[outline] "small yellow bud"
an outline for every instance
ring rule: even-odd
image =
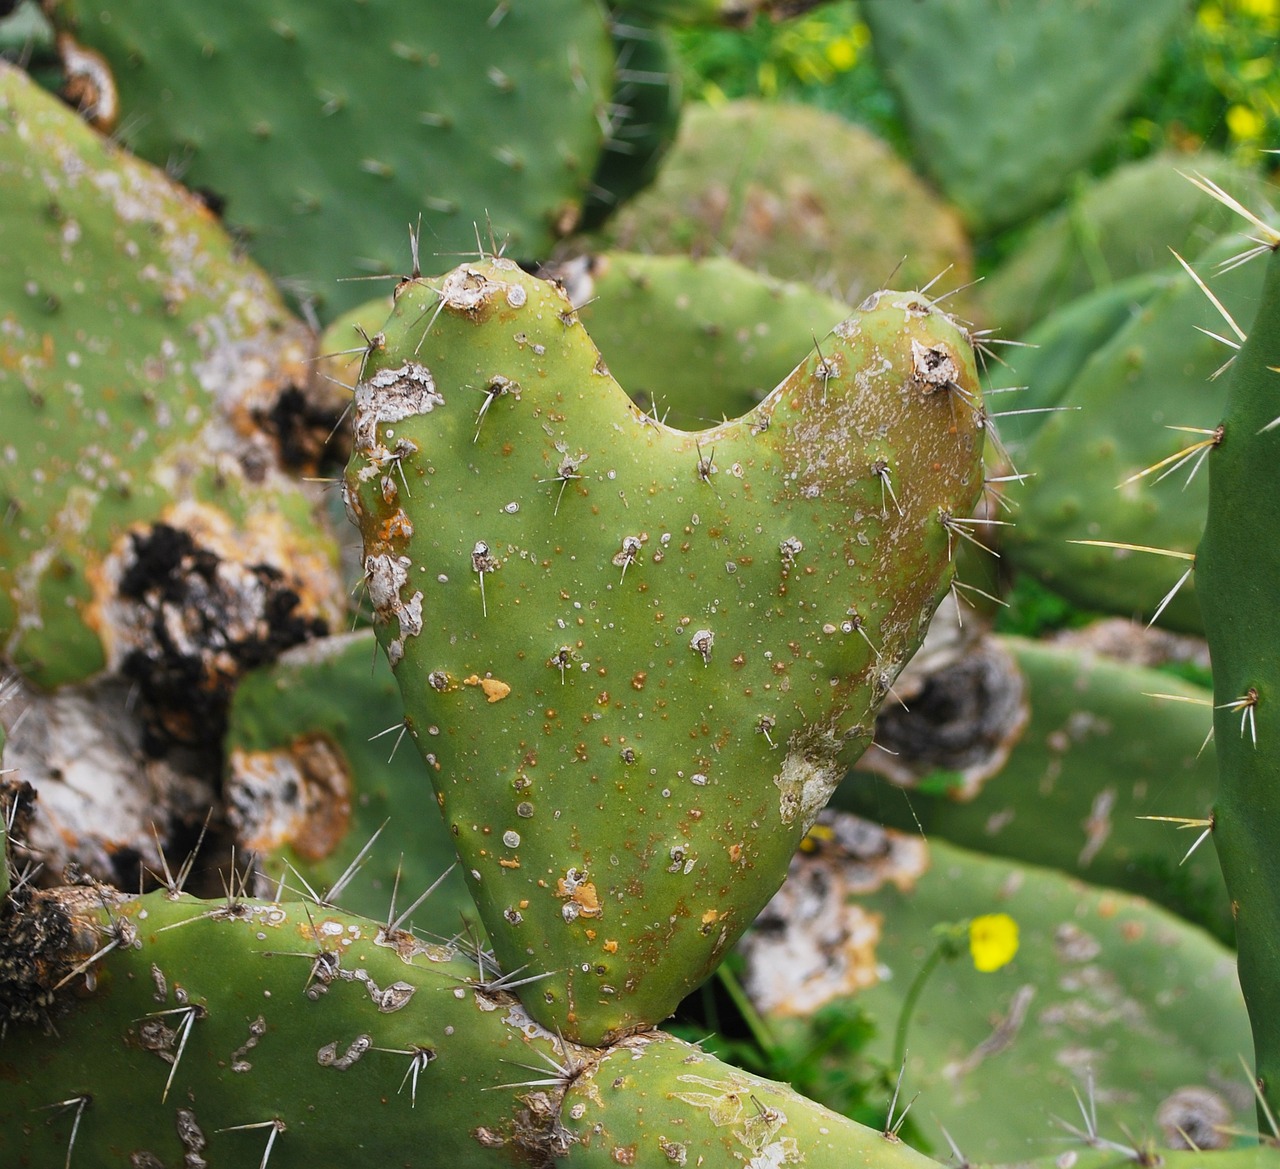
[[[975,968],[981,972],[992,972],[1000,969],[1012,960],[1018,950],[1019,934],[1016,921],[1006,913],[982,915],[971,920],[969,926],[969,945]]]

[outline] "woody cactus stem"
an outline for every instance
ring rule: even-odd
[[[1261,1111],[1280,1113],[1280,717],[1280,614],[1275,585],[1280,579],[1280,256],[1280,235],[1272,235],[1269,269],[1257,318],[1235,361],[1223,422],[1223,438],[1210,462],[1210,498],[1206,528],[1196,558],[1197,583],[1212,657],[1215,688],[1215,734],[1221,788],[1213,815],[1213,834],[1232,904],[1239,951],[1239,975],[1253,1028]]]
[[[919,640],[952,573],[951,558],[982,484],[983,410],[966,333],[916,292],[880,292],[824,339],[780,386],[745,417],[696,433],[672,430],[640,411],[613,379],[561,290],[498,258],[460,267],[439,281],[405,281],[386,329],[374,336],[359,386],[345,498],[363,533],[367,586],[405,703],[406,721],[424,756],[474,900],[502,965],[548,976],[521,992],[533,1018],[575,1040],[594,1045],[658,1023],[707,975],[781,884],[793,851],[851,762],[870,741],[875,712]]]

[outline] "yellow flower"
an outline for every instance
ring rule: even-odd
[[[1265,121],[1258,112],[1241,103],[1230,106],[1226,114],[1226,121],[1232,137],[1239,141],[1248,141],[1258,138],[1265,127]]]
[[[992,972],[1001,968],[1013,959],[1017,951],[1019,943],[1018,927],[1016,921],[1006,913],[983,915],[972,919],[969,925],[969,945],[975,968],[981,972]]]
[[[1260,18],[1275,16],[1278,9],[1277,0],[1237,0],[1238,7],[1243,12],[1248,15]]]
[[[828,43],[825,50],[826,59],[835,70],[843,72],[852,69],[857,62],[857,48],[851,37],[843,36],[835,39]]]

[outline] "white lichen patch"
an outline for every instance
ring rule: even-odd
[[[162,871],[161,844],[151,827],[178,823],[198,824],[216,798],[207,780],[179,770],[175,763],[149,756],[143,747],[142,725],[131,710],[131,683],[110,678],[82,686],[65,686],[48,695],[28,688],[15,676],[1,681],[0,723],[7,732],[1,765],[34,785],[40,794],[27,842],[29,852],[53,878],[72,861],[97,879],[114,883],[133,876],[116,870],[115,858],[132,856],[154,872]]]
[[[490,298],[502,296],[511,303],[509,293],[510,285],[503,281],[493,280],[480,271],[464,264],[452,270],[442,281],[439,293],[441,300],[446,307],[461,312],[472,312],[478,309]],[[492,267],[518,271],[518,266],[500,258],[495,258],[489,262]],[[519,307],[518,303],[511,307]]]
[[[561,1041],[556,1035],[540,1025],[531,1018],[522,1004],[518,1000],[514,1000],[510,1003],[507,1013],[503,1017],[503,1022],[510,1027],[522,1033],[527,1040],[541,1040],[558,1045]]]
[[[438,390],[432,372],[425,366],[413,361],[407,361],[398,367],[382,369],[363,380],[356,386],[354,404],[354,448],[372,462],[381,465],[389,461],[394,453],[382,442],[386,435],[379,432],[380,427],[397,423],[407,418],[429,413],[445,404],[445,399]]]
[[[930,393],[960,383],[961,370],[953,354],[941,344],[927,346],[912,337],[911,344],[913,377]]]
[[[836,787],[843,779],[846,769],[838,758],[838,750],[834,740],[827,742],[815,742],[812,736],[803,736],[798,744],[794,737],[779,773],[773,779],[779,790],[779,813],[783,824],[790,825],[799,820],[804,831],[808,831],[828,802]]]
[[[763,1015],[806,1018],[826,1004],[854,994],[878,982],[876,950],[881,938],[881,916],[851,901],[851,886],[843,875],[840,857],[800,854],[792,866],[790,876],[758,917],[755,929],[746,935],[739,947],[746,961],[745,989]]]
[[[824,811],[792,861],[788,878],[757,920],[757,928],[746,935],[740,945],[747,964],[744,984],[753,1002],[767,1015],[808,1017],[826,1003],[848,996],[877,983],[880,975],[876,952],[881,936],[881,916],[863,909],[855,900],[888,884],[908,893],[928,868],[928,847],[920,837],[896,832],[844,812]]]
[[[403,657],[405,641],[410,637],[419,635],[423,627],[422,605],[423,593],[418,589],[406,600],[402,599],[402,591],[407,583],[411,560],[407,557],[385,553],[367,556],[365,560],[365,574],[370,600],[379,621],[388,622],[394,619],[398,624],[398,635],[387,645],[387,657],[393,669]]]

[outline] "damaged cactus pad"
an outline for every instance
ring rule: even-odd
[[[438,281],[405,280],[386,328],[372,338],[356,392],[355,445],[346,480],[347,506],[363,532],[365,579],[384,643],[470,888],[503,969],[541,977],[521,989],[531,1016],[570,1039],[595,1045],[661,1021],[714,967],[781,883],[792,852],[850,763],[871,740],[875,712],[918,642],[951,575],[951,558],[982,487],[983,413],[968,335],[917,292],[879,292],[825,338],[764,402],[743,417],[697,433],[672,430],[640,411],[615,382],[561,290],[498,258],[459,267]]]

